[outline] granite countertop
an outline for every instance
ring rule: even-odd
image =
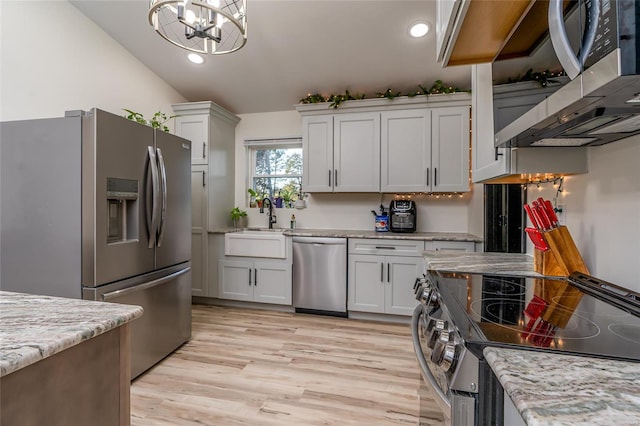
[[[44,296],[0,291],[0,377],[4,376],[120,326],[121,326],[143,315],[143,309],[137,306]]]
[[[281,231],[284,235],[291,236],[320,237],[353,238],[357,238],[370,239],[374,238],[411,240],[432,241],[456,241],[483,242],[482,238],[472,234],[464,233],[440,232],[424,232],[404,233],[382,232],[363,230],[316,229],[312,229],[300,228],[292,230],[286,228],[270,230],[262,228],[245,228],[248,229],[263,230],[267,232]],[[223,234],[231,232],[237,232],[239,229],[231,227],[229,228],[217,228],[209,231],[209,233],[216,234]]]
[[[527,424],[531,426],[545,425],[637,425],[640,421],[640,363],[617,361],[550,353],[488,347],[484,349],[485,358],[495,373],[504,389]]]
[[[532,277],[541,277],[544,276],[534,271],[534,266],[533,257],[526,254],[504,253],[467,252],[463,253],[459,252],[449,252],[445,251],[424,251],[424,257],[427,264],[427,269],[435,271],[448,272],[471,273],[483,273],[495,275],[525,276]]]

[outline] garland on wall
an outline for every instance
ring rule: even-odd
[[[462,90],[456,87],[444,83],[440,80],[436,80],[430,89],[418,84],[418,90],[412,92],[404,93],[399,91],[397,92],[389,88],[384,92],[377,92],[375,97],[371,96],[368,98],[385,98],[391,100],[401,96],[414,97],[422,95],[427,96],[434,94],[445,94],[461,92],[469,92],[469,90]],[[338,94],[332,94],[326,97],[318,93],[313,94],[309,93],[305,98],[300,99],[299,103],[306,104],[330,102],[329,108],[337,108],[345,101],[366,99],[368,95],[362,94],[351,94],[347,89],[344,93]]]

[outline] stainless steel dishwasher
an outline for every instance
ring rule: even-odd
[[[347,238],[297,237],[293,236],[293,302],[296,312],[320,314],[347,317]]]

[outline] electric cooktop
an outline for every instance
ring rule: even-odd
[[[489,345],[538,350],[549,350],[584,355],[640,362],[640,294],[628,290],[584,274],[574,274],[567,279],[525,278],[524,277],[432,272],[440,298],[440,305],[434,309],[446,309],[469,350],[481,357],[482,348]]]

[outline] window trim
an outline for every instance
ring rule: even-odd
[[[256,175],[255,172],[256,151],[259,149],[298,148],[302,148],[302,136],[297,136],[293,137],[270,138],[250,139],[244,139],[245,155],[247,163],[247,169],[244,192],[245,201],[245,205],[249,206],[248,188],[252,188],[253,178],[268,177],[273,177],[273,175]],[[278,175],[279,178],[298,178],[302,181],[302,174],[298,175]]]

